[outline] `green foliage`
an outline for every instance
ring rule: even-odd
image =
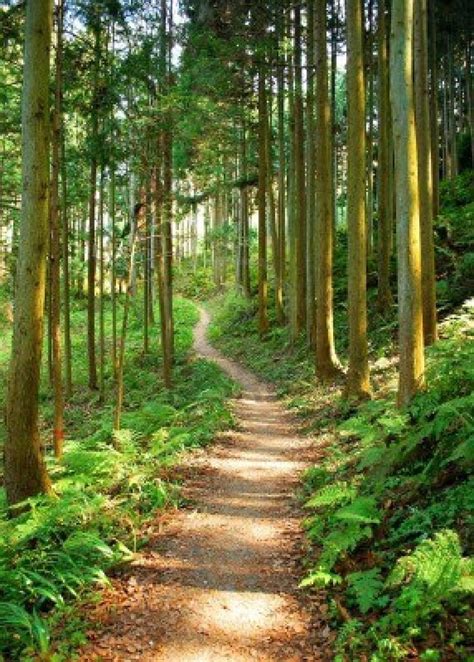
[[[472,469],[474,426],[474,347],[472,341],[472,304],[467,304],[444,323],[441,332],[443,338],[427,352],[427,389],[417,396],[408,409],[400,411],[391,396],[360,404],[356,411],[341,407],[341,414],[350,416],[337,427],[336,441],[327,453],[323,465],[306,471],[305,506],[316,511],[304,522],[308,537],[314,548],[313,567],[300,585],[308,587],[325,587],[330,595],[337,590],[338,598],[346,601],[346,608],[354,618],[340,627],[336,645],[337,659],[357,659],[371,651],[370,662],[406,659],[409,650],[417,649],[422,660],[444,659],[440,653],[451,636],[451,647],[462,660],[471,633],[465,614],[474,589],[472,556],[463,556],[463,550],[470,552],[473,542],[474,482],[470,475]],[[434,633],[438,646],[433,647]]]
[[[385,596],[380,596],[383,591],[384,583],[381,577],[381,572],[380,568],[373,568],[369,570],[350,573],[347,577],[349,588],[349,593],[354,595],[357,605],[361,613],[365,614],[370,610],[376,607],[384,606],[389,599]]]
[[[432,539],[425,540],[418,545],[412,553],[399,559],[387,579],[386,586],[391,587],[402,587],[400,593],[397,597],[394,604],[397,611],[395,618],[402,614],[404,620],[411,620],[412,626],[425,619],[434,611],[439,610],[443,600],[449,599],[451,593],[474,593],[474,578],[472,574],[474,567],[474,559],[462,559],[459,537],[453,530],[438,531]]]
[[[232,417],[225,401],[235,387],[215,364],[202,360],[189,361],[193,325],[197,319],[196,307],[189,302],[178,299],[175,303],[177,365],[175,373],[175,388],[169,392],[161,387],[158,354],[141,355],[142,339],[141,311],[133,307],[125,371],[126,402],[122,421],[125,427],[113,435],[111,401],[91,403],[83,388],[77,388],[67,410],[67,429],[75,434],[76,440],[67,439],[63,460],[59,465],[48,458],[49,471],[53,479],[56,497],[41,496],[28,500],[27,509],[14,519],[8,519],[3,492],[0,493],[0,653],[16,659],[25,659],[38,653],[49,657],[57,647],[66,651],[62,659],[71,659],[71,646],[82,643],[84,623],[76,621],[70,606],[89,591],[107,583],[107,571],[116,564],[131,559],[140,542],[137,538],[140,527],[157,510],[179,502],[178,487],[160,477],[164,467],[174,463],[183,450],[210,443],[217,430],[232,426]],[[84,311],[79,304],[73,315],[74,351],[82,360],[73,366],[76,383],[87,380],[83,364],[85,335],[80,333]],[[64,613],[79,630],[74,636],[67,629],[64,636],[72,641],[58,644],[56,631]],[[50,415],[49,394],[44,385],[42,395],[42,413],[46,424]]]

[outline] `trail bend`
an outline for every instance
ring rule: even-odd
[[[202,309],[200,320],[195,329],[194,347],[197,355],[216,362],[242,387],[241,396],[232,403],[238,429],[224,432],[212,446],[190,455],[181,469],[184,479],[184,494],[190,505],[172,515],[164,525],[157,523],[150,533],[150,544],[126,570],[112,581],[112,585],[92,616],[101,624],[78,659],[87,662],[94,660],[119,661],[133,660],[179,662],[257,661],[266,662],[279,661],[294,662],[330,660],[329,648],[333,635],[327,625],[324,600],[305,596],[297,587],[301,572],[302,538],[300,527],[301,515],[294,495],[309,449],[308,441],[298,435],[292,417],[277,400],[274,390],[241,366],[221,355],[205,338],[210,316]]]

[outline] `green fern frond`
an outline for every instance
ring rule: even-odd
[[[360,611],[364,614],[376,606],[380,606],[380,596],[383,590],[384,583],[381,577],[381,572],[380,568],[373,568],[369,570],[351,573],[347,577],[350,589],[355,598]]]
[[[356,522],[366,524],[373,524],[380,523],[381,518],[380,515],[375,498],[371,497],[357,497],[349,504],[338,509],[333,515],[335,519],[351,522]]]
[[[357,492],[356,488],[344,481],[340,481],[324,487],[319,490],[305,503],[305,507],[310,508],[333,507],[346,503],[355,498]]]

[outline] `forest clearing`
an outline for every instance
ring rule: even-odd
[[[474,29],[474,11],[465,0],[0,0],[0,407],[0,662],[203,661],[474,662]]]

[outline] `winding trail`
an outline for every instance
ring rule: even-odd
[[[294,497],[299,475],[309,450],[307,441],[297,435],[291,416],[278,402],[272,389],[242,367],[220,355],[205,339],[209,315],[203,310],[195,332],[196,354],[218,363],[242,388],[242,396],[231,404],[239,427],[221,435],[213,446],[191,454],[180,470],[184,479],[184,494],[191,506],[153,524],[149,533],[150,544],[129,567],[116,577],[92,616],[100,625],[90,633],[91,641],[81,653],[80,660],[199,662],[230,660],[235,662],[284,660],[288,662],[330,660],[329,645],[333,637],[325,621],[325,608],[321,599],[306,596],[296,588],[301,575],[302,537],[299,525],[301,515]]]

